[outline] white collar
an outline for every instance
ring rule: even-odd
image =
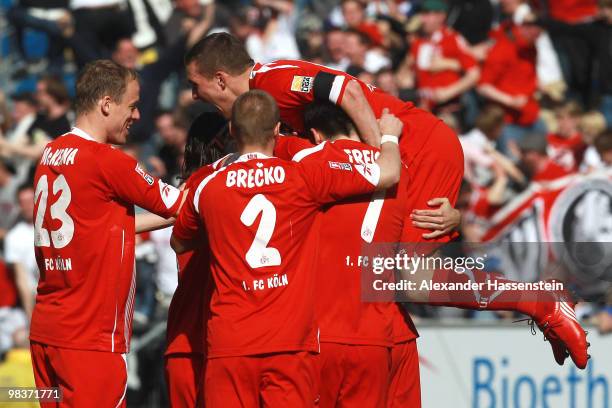
[[[258,159],[269,159],[270,157],[265,155],[265,154],[258,152],[251,152],[242,155],[237,158],[234,162],[234,163],[241,162],[245,162],[249,160]]]
[[[84,139],[92,141],[97,142],[94,138],[87,133],[81,129],[76,127],[73,127],[70,132],[70,133],[80,137]]]

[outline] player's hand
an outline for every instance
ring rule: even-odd
[[[439,207],[436,209],[429,210],[421,209],[423,210],[416,209],[412,211],[411,218],[413,223],[416,227],[424,229],[431,230],[432,232],[422,234],[423,238],[428,239],[432,239],[449,234],[451,232],[460,225],[461,219],[461,212],[452,207],[448,198],[435,198],[426,203],[431,207]]]
[[[509,106],[512,108],[517,109],[517,110],[521,109],[526,105],[528,101],[528,97],[525,95],[516,95],[511,98]]]
[[[393,135],[399,137],[401,134],[403,128],[403,124],[397,117],[390,113],[386,107],[382,113],[381,117],[378,121],[379,128],[382,135]]]

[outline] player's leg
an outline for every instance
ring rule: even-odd
[[[394,345],[391,351],[391,369],[390,373],[391,377],[389,385],[387,403],[387,408],[401,408],[406,407],[417,408],[421,407],[420,377],[418,353],[416,339],[400,343]]]
[[[239,357],[226,357],[207,359],[206,364],[204,387],[204,401],[206,407],[225,407],[229,408],[250,407],[255,407],[260,406],[259,397],[259,392],[261,380],[261,358],[254,356],[241,356]]]
[[[165,374],[169,400],[171,407],[192,407],[196,406],[199,384],[202,377],[203,359],[203,355],[198,353],[178,353],[165,356]]]
[[[260,393],[261,407],[312,407],[318,404],[319,397],[318,386],[318,370],[317,355],[310,352],[297,352],[293,353],[281,353],[269,355],[262,358],[262,372]]]
[[[345,356],[345,350],[342,344],[335,343],[321,342],[320,349],[320,353],[318,357],[319,375],[319,387],[320,399],[319,406],[322,408],[335,408],[344,375],[343,363]]]
[[[386,406],[390,372],[391,356],[389,347],[377,346],[344,345],[346,360],[343,381],[336,407],[341,408],[361,407],[366,408],[382,408]]]
[[[49,362],[46,354],[45,345],[35,342],[31,342],[30,345],[31,357],[35,382],[37,388],[45,388],[56,387],[58,386],[53,369],[53,368]],[[40,402],[41,408],[53,408],[58,407],[58,402]]]
[[[125,398],[127,389],[127,362],[125,354],[80,350],[67,349],[50,346],[46,346],[46,353],[50,364],[53,368],[56,375],[57,383],[62,393],[62,400],[60,407],[82,408],[97,407],[126,407],[126,402]]]

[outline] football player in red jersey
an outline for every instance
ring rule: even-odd
[[[206,322],[212,287],[209,277],[210,261],[208,243],[203,239],[192,250],[178,256],[179,270],[178,285],[171,302],[168,314],[167,337],[167,345],[165,353],[165,371],[170,407],[192,407],[201,405],[202,401],[198,391],[205,368]],[[185,188],[189,191],[187,199],[192,198],[193,192],[201,181],[215,170],[214,162],[222,156],[223,139],[228,126],[226,120],[217,113],[202,113],[191,125],[185,150],[183,170],[183,177],[186,181]]]
[[[181,192],[144,172],[136,161],[110,144],[125,144],[130,125],[138,119],[139,86],[135,72],[108,60],[99,60],[88,64],[78,76],[76,89],[76,127],[47,145],[35,172],[35,251],[40,277],[30,333],[33,366],[37,387],[60,387],[63,398],[62,406],[75,407],[124,406],[127,381],[127,369],[125,355],[129,350],[135,289],[134,256],[134,204],[164,217],[173,217],[178,213],[183,197]],[[55,406],[55,403],[42,403],[43,406]]]
[[[261,91],[250,91],[237,98],[232,112],[230,130],[237,141],[240,155],[202,180],[177,220],[171,242],[178,254],[188,250],[203,227],[210,246],[211,271],[215,287],[211,300],[207,332],[207,361],[204,389],[205,404],[210,407],[257,406],[262,402],[267,406],[312,406],[316,404],[318,374],[313,353],[320,349],[315,314],[315,278],[313,274],[318,237],[314,227],[316,214],[322,206],[350,196],[368,194],[393,186],[399,180],[400,160],[396,137],[401,133],[401,122],[392,115],[384,114],[380,124],[387,134],[382,140],[381,154],[374,163],[364,165],[332,160],[314,163],[297,163],[271,157],[280,126],[278,108],[271,96]]]

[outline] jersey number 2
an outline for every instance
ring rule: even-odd
[[[59,249],[68,245],[72,239],[74,234],[74,220],[68,215],[66,211],[71,201],[71,191],[63,174],[61,175],[53,182],[53,193],[54,195],[61,191],[61,195],[55,203],[50,206],[51,218],[61,221],[61,225],[59,229],[50,233],[47,229],[43,227],[43,223],[48,201],[49,185],[45,174],[39,180],[36,186],[35,195],[35,203],[40,200],[36,214],[34,227],[35,233],[35,246],[44,247],[50,247],[52,242],[55,248]]]
[[[246,262],[253,268],[257,268],[269,266],[276,266],[281,264],[281,256],[278,250],[275,248],[267,246],[272,236],[275,227],[276,217],[276,210],[273,204],[262,194],[256,194],[249,202],[242,212],[240,219],[243,224],[249,227],[253,224],[260,213],[262,213],[260,221],[254,240],[246,254]]]

